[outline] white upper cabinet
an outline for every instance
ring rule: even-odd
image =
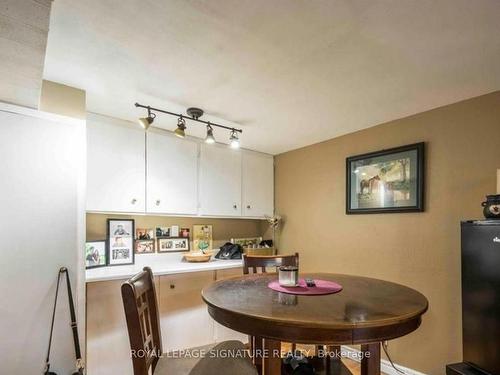
[[[200,214],[204,215],[223,216],[241,216],[242,212],[241,207],[241,151],[229,148],[228,146],[215,144],[209,145],[201,144],[200,163],[200,177],[199,181],[200,197]]]
[[[198,167],[198,143],[187,139],[180,139],[168,132],[150,129],[147,135],[147,198],[146,211],[152,213],[157,213],[191,215],[197,215],[198,197],[197,187]]]
[[[145,212],[145,135],[144,130],[127,122],[104,116],[88,114],[87,121],[87,211],[127,212]]]
[[[248,217],[261,217],[273,215],[274,209],[274,164],[273,157],[269,155],[246,151],[243,151],[242,158],[242,175],[243,187],[242,202],[243,216]]]

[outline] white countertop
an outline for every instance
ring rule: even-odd
[[[147,254],[135,255],[135,265],[124,265],[100,267],[86,270],[86,282],[92,282],[112,280],[127,279],[139,272],[146,266],[151,267],[154,275],[164,275],[193,272],[208,271],[222,269],[238,268],[242,266],[242,260],[220,260],[212,258],[209,262],[195,263],[190,263],[183,260],[184,253],[180,253],[160,254],[156,253],[154,254]]]

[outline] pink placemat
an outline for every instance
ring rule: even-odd
[[[307,287],[306,283],[304,279],[299,279],[297,287],[287,287],[281,286],[277,280],[271,281],[268,285],[268,287],[276,291],[290,294],[301,295],[320,295],[331,294],[336,293],[342,290],[342,286],[339,284],[332,281],[318,279],[314,279],[316,286],[314,287]]]

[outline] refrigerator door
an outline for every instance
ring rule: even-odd
[[[475,222],[463,222],[461,239],[462,243],[462,296],[463,330],[463,356],[464,360],[492,374],[500,375],[500,221],[477,221]]]

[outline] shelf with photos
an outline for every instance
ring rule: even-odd
[[[135,255],[140,256],[149,254],[160,253],[185,252],[191,251],[190,243],[191,233],[193,233],[193,252],[200,251],[204,254],[213,254],[212,225],[193,225],[193,229],[176,225],[168,227],[160,226],[153,228],[135,228],[135,221],[131,219],[107,219],[106,239],[95,241],[87,241],[85,251],[86,269],[99,267],[135,264]]]

